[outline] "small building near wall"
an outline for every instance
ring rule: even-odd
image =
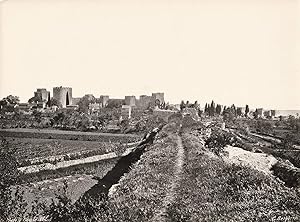
[[[19,103],[18,105],[18,109],[22,111],[27,112],[31,109],[31,105],[28,104],[30,103]]]
[[[128,105],[123,105],[121,111],[121,120],[130,119],[131,117],[131,115],[132,107]]]
[[[264,116],[267,118],[272,118],[272,111],[271,110],[267,110],[265,111],[264,112]]]
[[[108,95],[101,95],[99,101],[100,105],[102,108],[107,106],[108,105],[109,97]]]
[[[79,106],[77,105],[67,105],[66,108],[68,110],[77,110]]]
[[[44,102],[37,102],[36,105],[38,110],[43,109],[47,108],[46,107],[46,101],[42,101]]]
[[[100,103],[92,103],[90,104],[89,105],[89,112],[91,113],[99,111],[101,107]]]
[[[263,117],[263,108],[257,108],[257,113],[258,117]]]

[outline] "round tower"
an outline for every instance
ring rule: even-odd
[[[61,87],[54,87],[53,90],[53,98],[57,100],[61,105],[62,108],[66,108],[68,105],[72,105],[72,88],[70,87],[65,87],[59,86]]]

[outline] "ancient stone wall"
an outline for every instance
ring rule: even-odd
[[[149,108],[149,105],[150,107],[152,101],[152,97],[150,96],[145,95],[141,95],[139,100],[138,101],[137,107],[138,106],[140,108],[145,109]]]

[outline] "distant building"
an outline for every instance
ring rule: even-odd
[[[68,110],[77,110],[79,106],[77,105],[67,105],[66,108]]]
[[[48,91],[44,88],[39,88],[35,91],[37,92],[34,92],[34,97],[39,99],[37,100],[40,102],[44,101],[48,102],[50,99],[50,92]]]
[[[68,87],[64,87],[60,86],[61,87],[54,87],[53,90],[53,98],[57,100],[60,104],[62,108],[66,108],[68,105],[72,105],[72,88]]]
[[[257,113],[258,117],[262,117],[263,115],[263,108],[257,108],[256,111],[257,109]]]
[[[272,117],[272,113],[271,110],[268,110],[264,111],[264,116],[267,118],[271,118]]]
[[[99,103],[90,103],[89,105],[89,109],[90,113],[92,113],[100,110],[101,106],[101,104]]]
[[[128,119],[132,118],[131,117],[132,106],[128,105],[124,105],[122,106],[121,115],[121,120]]]
[[[100,106],[102,107],[106,107],[108,105],[109,97],[108,95],[101,95],[100,98],[99,103],[100,101]]]
[[[245,109],[246,111],[245,107],[237,107],[237,113],[241,113],[241,115],[245,115]],[[221,110],[223,110],[222,107]]]
[[[30,110],[32,106],[33,105],[31,105],[28,103],[19,103],[18,105],[18,109],[23,111],[26,112],[30,111]]]
[[[46,107],[46,101],[41,101],[43,102],[37,102],[36,107],[37,105],[37,109],[45,109]]]
[[[165,102],[164,99],[164,93],[152,93],[152,104],[157,105],[161,104]]]
[[[136,106],[136,97],[134,96],[125,96],[125,105],[132,106]]]
[[[271,116],[274,117],[276,116],[276,110],[271,110]]]
[[[150,107],[152,100],[152,96],[142,95],[139,98],[138,102],[137,100],[137,106],[142,109],[148,109]]]
[[[85,97],[90,101],[91,101],[95,98],[93,94],[87,94],[83,97]]]

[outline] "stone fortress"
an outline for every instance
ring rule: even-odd
[[[141,109],[156,108],[158,113],[160,110],[160,105],[165,104],[164,93],[160,92],[152,93],[152,95],[141,95],[137,99],[135,95],[125,96],[124,99],[116,98],[111,98],[107,95],[102,95],[96,99],[96,103],[90,104],[93,110],[96,110],[107,106],[110,102],[114,102],[117,104],[122,104],[122,108],[126,109],[126,110],[134,108]],[[60,104],[60,108],[65,108],[76,109],[81,98],[82,97],[72,98],[72,87],[65,87],[59,86],[61,87],[53,87],[53,97]],[[39,108],[44,108],[48,106],[51,98],[50,93],[47,89],[43,88],[38,88],[34,93],[34,97],[32,98],[38,99],[27,103],[21,103],[20,107],[24,107],[24,109],[28,109],[29,107],[36,106]],[[299,110],[265,110],[262,108],[257,108],[256,110],[258,117],[262,117],[269,118],[284,116],[299,116]],[[237,110],[244,115],[245,113],[245,107],[237,107]],[[92,93],[87,95],[93,97]],[[166,111],[165,109],[160,111]]]
[[[124,99],[117,99],[111,98],[107,95],[102,95],[97,99],[99,107],[106,107],[110,101],[116,100],[117,101],[121,101],[123,105],[133,107],[144,109],[147,109],[151,107],[155,107],[156,105],[161,104],[165,102],[164,97],[164,93],[158,92],[159,93],[154,93],[153,92],[151,96],[145,95],[141,95],[138,100],[135,96],[127,96],[126,95]],[[53,87],[53,98],[58,101],[62,109],[63,108],[72,107],[77,105],[79,102],[81,98],[73,98],[72,95],[72,88],[70,87],[65,87],[61,86],[59,87]],[[41,99],[41,101],[49,101],[50,99],[50,92],[45,89],[36,89],[38,90],[34,93],[36,97],[42,98]],[[92,96],[94,95],[89,95]]]

